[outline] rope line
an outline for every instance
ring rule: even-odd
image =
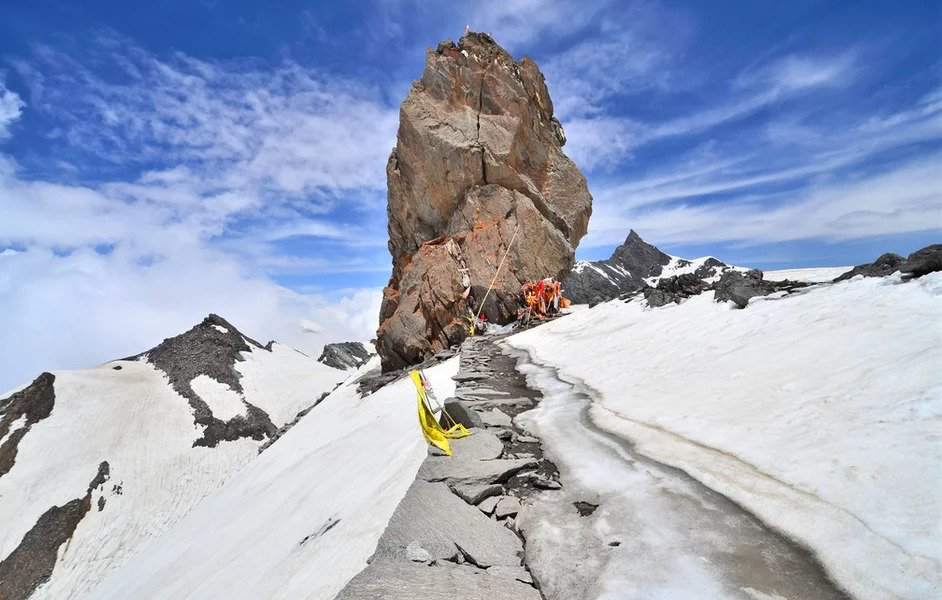
[[[472,325],[475,327],[483,310],[484,304],[490,292],[494,285],[499,274],[500,270],[504,263],[515,240],[519,227],[519,222],[518,222],[511,239],[503,256],[498,266],[494,276],[481,302],[479,309]]]

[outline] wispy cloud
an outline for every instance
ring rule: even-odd
[[[20,117],[24,103],[19,95],[5,87],[2,77],[0,77],[0,140],[9,136],[9,132],[8,127]]]
[[[17,316],[0,335],[1,387],[12,385],[44,368],[76,367],[139,351],[191,325],[209,311],[224,313],[249,334],[276,338],[314,353],[326,341],[373,337],[378,311],[378,290],[297,293],[272,283],[271,276],[283,273],[298,275],[388,269],[388,261],[365,261],[357,252],[372,232],[365,229],[364,211],[372,210],[385,185],[384,166],[395,136],[396,114],[368,84],[320,73],[287,61],[274,65],[206,62],[178,53],[166,62],[112,35],[78,60],[48,47],[38,46],[34,57],[18,59],[13,66],[32,82],[28,109],[46,117],[55,145],[46,165],[58,160],[73,166],[55,178],[32,178],[27,167],[0,153],[0,312]],[[25,103],[4,87],[0,92],[0,133],[21,114]],[[285,244],[299,239],[324,245],[316,257]],[[301,330],[301,318],[324,325],[317,334]],[[116,173],[101,181],[100,173]]]

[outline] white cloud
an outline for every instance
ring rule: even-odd
[[[9,126],[20,117],[25,104],[18,94],[6,88],[2,79],[0,79],[0,141],[9,136]]]
[[[138,254],[119,246],[106,256],[84,248],[62,257],[49,250],[36,249],[0,256],[0,312],[16,317],[5,321],[0,337],[0,392],[31,379],[44,370],[84,367],[146,350],[167,337],[183,332],[211,312],[221,314],[246,334],[263,342],[272,338],[316,356],[325,342],[373,338],[377,323],[379,290],[350,291],[329,295],[301,295],[276,285],[264,277],[254,275],[229,256],[198,246],[179,249],[148,266],[141,266]],[[318,332],[302,329],[302,319],[325,324]]]
[[[597,0],[577,2],[570,0],[486,0],[475,3],[475,9],[468,18],[470,27],[476,31],[484,31],[492,34],[505,48],[529,44],[545,35],[563,36],[580,30],[595,18],[598,12],[608,4],[608,0]]]
[[[42,47],[35,61],[15,63],[25,77],[33,77],[31,107],[57,122],[55,149],[78,169],[63,171],[63,181],[84,174],[98,176],[101,164],[113,163],[132,175],[86,184],[30,178],[12,159],[0,153],[0,313],[10,315],[0,335],[0,389],[28,381],[42,370],[81,367],[139,352],[192,326],[210,312],[222,314],[248,335],[262,339],[273,338],[315,355],[325,342],[374,337],[380,290],[298,293],[271,282],[271,272],[310,274],[351,270],[387,270],[390,263],[368,264],[360,257],[342,259],[364,245],[364,231],[354,214],[372,207],[385,185],[384,166],[395,136],[396,114],[370,87],[354,81],[329,77],[287,61],[273,68],[241,64],[206,63],[180,54],[167,63],[117,39],[105,49],[83,55],[90,65],[109,61],[121,69],[106,79],[72,58]],[[294,255],[273,245],[294,238],[328,241],[339,257]],[[301,322],[324,324],[317,333],[303,330]],[[0,113],[15,119],[22,103],[16,97],[15,110]],[[348,220],[335,215],[339,202]]]

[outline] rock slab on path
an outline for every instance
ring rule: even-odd
[[[516,570],[498,570],[492,574],[489,569],[485,570],[466,565],[439,563],[432,567],[404,560],[380,559],[373,562],[356,576],[334,600],[425,600],[439,596],[446,598],[460,598],[464,600],[541,600],[541,595],[535,588],[520,582],[517,578],[528,576]]]
[[[519,566],[522,544],[519,538],[510,531],[484,516],[478,509],[468,504],[452,493],[445,484],[415,481],[399,505],[379,541],[373,560],[383,557],[406,558],[413,561],[418,548],[424,549],[433,560],[451,560],[460,554],[479,567],[488,567],[494,565]]]

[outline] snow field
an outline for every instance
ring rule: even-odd
[[[682,470],[753,512],[765,522],[813,551],[831,576],[857,598],[927,598],[942,586],[942,518],[942,449],[938,443],[942,388],[939,350],[942,339],[942,274],[936,273],[905,284],[898,277],[857,280],[819,287],[779,300],[758,299],[741,311],[714,302],[708,292],[677,305],[652,310],[639,303],[610,302],[509,338],[509,343],[528,350],[536,361],[558,368],[564,378],[583,382],[597,394],[590,415],[597,426],[633,442],[637,451]],[[790,273],[789,278],[823,276],[818,274]]]
[[[50,416],[34,425],[20,442],[14,466],[0,482],[0,559],[9,555],[46,510],[84,496],[102,461],[108,461],[111,475],[102,488],[93,491],[92,508],[79,523],[71,540],[61,547],[50,581],[38,588],[33,598],[59,600],[79,597],[128,560],[145,544],[160,535],[258,456],[259,441],[248,439],[220,443],[216,448],[192,447],[202,430],[194,424],[190,403],[173,390],[164,374],[145,361],[117,361],[89,369],[55,372],[55,403]],[[237,363],[247,399],[271,413],[276,425],[285,423],[348,375],[277,344],[271,352],[256,349],[242,354],[246,361]],[[245,413],[245,405],[235,390],[202,375],[190,384],[221,420]]]
[[[93,600],[153,597],[153,590],[161,589],[161,597],[180,599],[331,599],[361,570],[428,452],[417,423],[415,389],[408,377],[391,384],[362,399],[356,394],[355,376],[333,392],[265,452],[86,597]],[[454,395],[452,376],[458,372],[458,357],[426,370],[438,398]],[[359,373],[379,365],[375,356]]]

